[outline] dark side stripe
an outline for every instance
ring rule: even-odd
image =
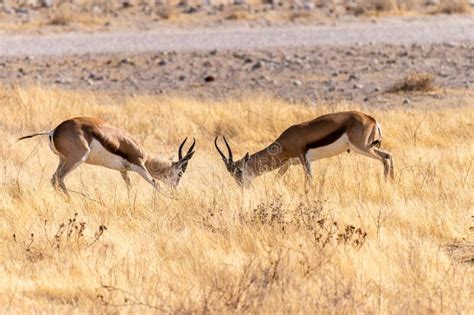
[[[317,140],[308,144],[307,146],[307,150],[316,148],[326,146],[338,140],[346,131],[346,127],[344,126],[334,131],[323,138]]]
[[[100,142],[103,147],[109,152],[113,154],[121,157],[131,163],[133,162],[129,160],[129,159],[128,155],[122,151],[113,143],[109,141],[106,138],[95,132],[93,132],[93,138]]]

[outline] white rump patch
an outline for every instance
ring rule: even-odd
[[[381,142],[382,136],[382,131],[381,127],[378,122],[379,121],[376,121],[376,125],[378,129],[380,137],[379,141],[380,140]]]
[[[90,145],[90,152],[88,157],[85,163],[90,164],[97,165],[116,170],[121,171],[129,169],[130,163],[126,160],[120,156],[111,153],[104,148],[100,142],[95,139],[93,139]]]
[[[52,129],[48,135],[50,150],[51,148],[52,152],[59,156],[61,156],[61,154],[56,148],[54,144],[53,138],[54,140],[54,135],[55,129],[53,129],[53,131]]]
[[[344,152],[350,149],[351,145],[347,134],[345,133],[334,142],[328,145],[312,149],[307,152],[307,158],[311,161],[322,159],[334,156]]]

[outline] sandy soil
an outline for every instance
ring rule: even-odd
[[[266,49],[296,47],[319,47],[323,45],[346,45],[379,43],[398,44],[421,44],[468,41],[474,41],[474,18],[467,16],[463,17],[459,16],[446,17],[442,18],[438,17],[396,18],[388,18],[375,23],[369,22],[342,23],[332,26],[299,26],[295,25],[283,27],[262,27],[252,28],[239,26],[190,29],[168,28],[152,32],[130,32],[98,33],[92,34],[76,33],[39,36],[10,36],[4,35],[0,37],[0,55],[18,56],[59,55],[93,53],[131,53],[165,51],[187,51],[221,49]]]

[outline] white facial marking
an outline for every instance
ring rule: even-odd
[[[345,132],[341,137],[334,142],[328,145],[309,150],[307,153],[307,158],[313,161],[330,157],[337,155],[346,151],[351,147],[348,136]]]
[[[129,168],[130,164],[127,160],[117,155],[111,153],[105,149],[99,141],[93,139],[90,145],[90,153],[86,161],[86,163],[90,164],[97,165],[112,169],[121,171]]]

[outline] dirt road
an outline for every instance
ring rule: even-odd
[[[167,51],[183,51],[225,49],[261,49],[295,47],[316,47],[326,45],[345,45],[377,43],[392,44],[406,44],[417,43],[421,44],[468,41],[474,41],[474,17],[447,16],[443,17],[437,17],[399,18],[389,18],[372,22],[363,22],[337,25],[333,26],[292,26],[276,28],[234,28],[188,30],[168,29],[159,32],[129,33],[75,34],[66,34],[42,36],[0,36],[0,56],[46,56],[97,53],[133,53]]]

